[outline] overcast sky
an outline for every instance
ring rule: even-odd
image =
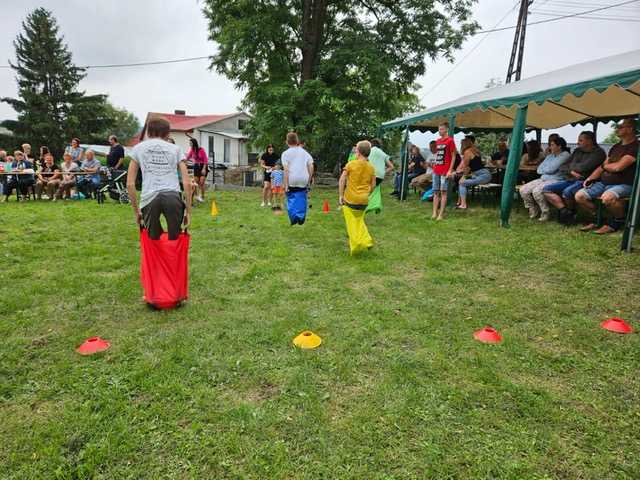
[[[112,0],[101,2],[81,0],[2,0],[3,21],[0,30],[0,63],[14,58],[13,42],[27,13],[40,6],[50,9],[57,19],[76,64],[80,66],[161,60],[208,55],[215,51],[215,45],[207,41],[207,25],[197,0]],[[91,69],[80,86],[89,93],[107,93],[114,104],[134,112],[142,122],[148,111],[171,112],[178,108],[193,114],[229,113],[237,110],[242,96],[227,79],[207,69],[208,60],[187,63],[127,68]],[[575,18],[546,24],[530,26],[527,33],[523,77],[531,76],[573,64],[640,48],[640,34],[637,22],[591,20]],[[454,67],[444,60],[428,63],[426,75],[419,79],[424,106],[431,107],[480,90],[493,77],[505,78],[514,30],[488,34],[478,48],[441,84],[431,92],[434,85]],[[481,0],[474,8],[476,20],[486,29],[492,28],[515,4],[517,0]],[[594,0],[563,2],[559,0],[536,0],[531,8],[552,12],[583,11],[605,4],[618,3],[622,0]],[[0,96],[14,96],[16,92],[14,73],[8,69],[0,69]],[[617,10],[609,10],[601,14],[640,19],[640,1]],[[483,36],[476,36],[468,40],[455,56],[461,60]],[[0,119],[15,118],[15,113],[7,104],[0,104]],[[517,17],[517,11],[513,10],[500,26],[515,25]],[[565,130],[568,141],[573,141],[574,131]],[[533,14],[531,21],[550,18]]]

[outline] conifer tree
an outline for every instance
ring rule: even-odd
[[[11,105],[18,115],[17,121],[4,121],[2,125],[12,131],[17,143],[30,142],[36,152],[40,145],[47,145],[58,157],[71,137],[89,137],[95,132],[104,131],[112,121],[106,114],[106,95],[87,95],[79,89],[79,83],[85,76],[85,70],[74,65],[71,53],[64,42],[57,23],[51,12],[43,8],[38,8],[28,15],[22,26],[22,31],[14,42],[16,53],[16,62],[10,66],[15,70],[18,87],[18,98],[1,98],[2,101]]]

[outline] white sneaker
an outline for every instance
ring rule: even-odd
[[[260,206],[263,207],[267,206],[266,205],[265,202],[262,202]]]
[[[198,196],[197,199],[201,204],[202,202],[203,204],[204,200],[202,196]]]
[[[271,202],[267,202],[269,203],[267,204],[268,206],[272,206]]]

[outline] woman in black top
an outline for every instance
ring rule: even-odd
[[[459,181],[459,195],[458,204],[456,208],[464,210],[468,208],[467,199],[468,188],[479,185],[488,184],[491,180],[491,173],[484,165],[479,151],[471,139],[465,138],[461,142],[462,161],[456,172],[464,174]]]
[[[260,160],[260,164],[264,170],[264,177],[261,208],[267,206],[265,205],[271,206],[271,171],[278,161],[279,157],[275,152],[275,147],[271,144],[267,146],[266,152],[261,155]]]

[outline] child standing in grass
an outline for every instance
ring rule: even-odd
[[[280,162],[276,163],[271,172],[271,191],[273,195],[273,204],[274,202],[273,210],[278,210],[278,211],[282,209],[283,195],[284,190],[283,186],[284,174]]]
[[[368,205],[370,192],[376,187],[375,168],[367,161],[371,150],[371,143],[367,141],[360,141],[356,146],[356,159],[346,164],[339,181],[339,199],[345,220],[349,241],[351,255],[356,254],[373,246],[373,240],[369,233],[364,220],[366,209]]]

